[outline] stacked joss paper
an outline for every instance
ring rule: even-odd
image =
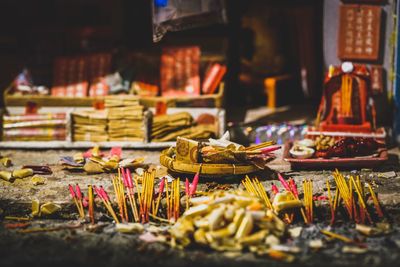
[[[108,141],[107,126],[107,112],[103,110],[84,110],[80,111],[76,111],[72,113],[73,127],[73,141],[90,141],[97,142]]]
[[[163,142],[177,140],[175,139],[179,136],[192,139],[205,139],[214,136],[216,133],[216,128],[215,124],[197,124],[189,113],[185,112],[180,112],[178,113],[165,115],[155,116],[152,123],[151,130],[151,137],[152,141]]]
[[[145,128],[144,107],[139,104],[139,99],[135,96],[130,96],[124,95],[122,96],[107,96],[105,99],[105,106],[108,112],[108,132],[110,141],[144,141],[146,135]]]
[[[66,127],[67,121],[65,113],[48,113],[44,114],[38,114],[16,115],[7,115],[3,116],[3,140],[10,141],[41,141],[64,140],[66,139],[67,132]]]

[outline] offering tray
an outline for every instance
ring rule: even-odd
[[[178,161],[167,154],[168,149],[161,151],[160,160],[161,165],[165,166],[170,171],[174,172],[191,174],[195,174],[200,171],[200,176],[219,176],[240,175],[252,173],[261,170],[255,166],[251,164],[221,164],[199,163],[191,163],[180,161]]]
[[[341,158],[337,157],[333,158],[313,158],[303,159],[293,158],[290,154],[290,150],[293,145],[293,142],[287,142],[284,147],[283,156],[283,160],[290,163],[293,169],[317,169],[326,168],[330,169],[335,168],[349,169],[354,168],[371,168],[376,167],[387,161],[388,157],[387,149],[383,148],[378,149],[374,154],[367,156],[347,158]]]

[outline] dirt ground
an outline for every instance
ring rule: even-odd
[[[250,252],[236,253],[219,253],[196,247],[183,251],[170,248],[167,244],[155,243],[146,243],[138,239],[137,235],[118,234],[108,222],[98,234],[80,228],[38,233],[20,233],[13,229],[7,229],[3,226],[10,221],[4,221],[0,226],[0,266],[10,266],[26,264],[38,266],[124,266],[189,266],[284,266],[289,264],[272,260],[265,256],[256,256]],[[305,226],[299,238],[291,241],[302,249],[296,256],[296,261],[290,266],[339,266],[392,266],[400,260],[400,233],[399,225],[400,181],[399,148],[391,149],[389,161],[379,168],[358,170],[363,179],[373,182],[379,195],[380,200],[390,218],[392,229],[390,234],[372,238],[363,238],[369,252],[361,254],[352,254],[342,253],[343,242],[327,242],[326,247],[319,251],[312,251],[307,245],[310,240],[323,238],[319,230],[328,226],[322,215],[314,226]],[[84,189],[88,184],[103,185],[108,192],[112,192],[110,174],[93,175],[65,172],[58,163],[60,156],[71,156],[77,151],[69,150],[40,150],[36,151],[14,150],[2,150],[0,155],[10,157],[15,165],[7,169],[18,169],[24,165],[49,165],[53,171],[52,175],[44,176],[47,182],[43,185],[33,186],[29,177],[12,183],[0,180],[0,207],[4,216],[24,216],[29,214],[32,200],[37,199],[42,203],[50,201],[61,205],[66,219],[43,219],[32,222],[36,227],[61,224],[75,224],[71,220],[75,216],[67,185],[78,183]],[[283,161],[279,152],[276,159],[268,164],[270,169],[257,175],[268,190],[273,182],[279,187],[274,170],[281,172],[287,177],[293,177],[298,183],[307,178],[313,178],[316,194],[322,194],[325,190],[325,181],[333,179],[331,170],[309,171],[292,171],[287,163]],[[242,177],[213,178],[200,179],[200,190],[211,187],[237,188]],[[159,164],[159,151],[126,150],[123,157],[146,157],[146,163]],[[335,226],[334,231],[350,236],[357,236],[352,225],[343,223]],[[165,172],[161,167],[160,173]]]

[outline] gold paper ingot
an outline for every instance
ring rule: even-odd
[[[15,179],[12,177],[12,173],[7,171],[0,171],[0,178],[6,181],[11,182]]]
[[[248,213],[246,213],[236,233],[235,237],[236,239],[240,239],[248,235],[252,231],[253,227],[253,221],[252,216]]]
[[[101,165],[90,160],[84,165],[84,171],[88,173],[88,174],[92,174],[103,173],[104,171]]]
[[[13,178],[17,179],[21,179],[26,177],[34,175],[33,174],[33,170],[28,168],[24,168],[26,169],[14,170],[12,173]]]
[[[31,179],[32,184],[36,186],[37,185],[41,185],[45,184],[46,180],[45,178],[38,175],[34,175]]]
[[[7,157],[3,157],[5,158],[1,158],[0,161],[1,164],[6,167],[10,167],[12,164],[11,159]]]
[[[73,160],[78,163],[82,163],[84,162],[84,158],[83,153],[77,153],[73,155]]]
[[[283,193],[279,193],[276,195],[272,204],[275,212],[279,213],[280,211],[288,209],[299,208],[302,206],[302,202],[299,200],[294,198],[293,194],[289,192],[281,192]]]
[[[39,200],[32,200],[32,210],[31,215],[34,216],[38,216],[40,212],[40,204]]]
[[[201,229],[196,230],[194,234],[194,238],[197,243],[205,245],[207,244],[206,233],[204,229],[200,228]]]
[[[60,210],[61,210],[61,206],[57,204],[51,203],[53,202],[50,202],[43,204],[40,209],[40,213],[46,215],[50,215]]]
[[[96,146],[92,148],[91,152],[93,157],[99,158],[101,157],[100,150],[99,146]]]
[[[185,138],[179,137],[177,138],[176,147],[176,160],[179,161],[185,162],[196,163],[198,162],[198,142]]]
[[[116,170],[119,166],[118,162],[109,160],[110,161],[105,162],[103,167],[108,170]]]
[[[238,241],[242,244],[248,246],[260,244],[263,240],[268,235],[269,231],[267,230],[262,230],[250,235],[242,238]]]

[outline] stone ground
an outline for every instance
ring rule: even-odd
[[[270,260],[265,257],[257,257],[250,253],[246,252],[240,254],[218,253],[196,248],[183,251],[172,249],[163,244],[144,244],[134,235],[125,235],[113,232],[91,233],[80,228],[51,232],[24,234],[4,228],[5,221],[0,227],[0,266],[12,266],[18,264],[42,265],[91,266],[120,266],[124,264],[146,266],[220,266],[225,265],[234,266],[263,265],[282,266],[287,264]],[[390,215],[394,230],[390,235],[376,238],[368,238],[363,241],[371,248],[368,254],[357,255],[340,253],[342,243],[330,243],[327,248],[320,252],[310,251],[306,245],[310,238],[322,238],[318,229],[328,226],[322,217],[315,226],[304,227],[301,237],[293,242],[304,248],[295,263],[296,266],[317,266],[323,264],[329,266],[354,266],[358,265],[381,266],[390,266],[400,260],[399,250],[400,246],[399,221],[400,185],[399,148],[390,149],[390,158],[387,163],[375,170],[366,169],[358,170],[363,178],[373,183],[377,188],[380,200]],[[73,218],[73,211],[67,185],[78,183],[84,189],[88,184],[103,185],[108,192],[113,192],[109,174],[91,175],[65,172],[58,163],[60,156],[71,156],[77,151],[71,150],[44,150],[40,151],[22,150],[2,150],[0,155],[10,157],[14,165],[11,169],[16,169],[24,165],[49,165],[53,171],[52,175],[45,176],[47,180],[45,185],[33,186],[28,178],[17,180],[13,184],[0,180],[0,207],[5,215],[20,216],[29,214],[32,199],[37,199],[43,202],[51,201],[62,205],[67,218]],[[325,190],[325,179],[332,179],[331,175],[332,171],[325,170],[315,171],[292,171],[287,163],[281,160],[281,156],[278,152],[277,158],[268,164],[270,170],[257,174],[266,188],[270,190],[272,181],[279,186],[274,171],[283,172],[285,176],[294,178],[299,185],[304,178],[313,178],[316,194],[322,194]],[[229,178],[201,179],[200,190],[220,184],[226,188],[239,186],[240,178]],[[123,157],[146,157],[146,162],[158,165],[159,151],[126,150]],[[343,224],[334,229],[349,236],[356,235],[348,224]],[[35,225],[43,226],[61,223],[59,219],[35,220]],[[159,174],[166,172],[161,167]],[[1,170],[7,169],[1,166]]]

